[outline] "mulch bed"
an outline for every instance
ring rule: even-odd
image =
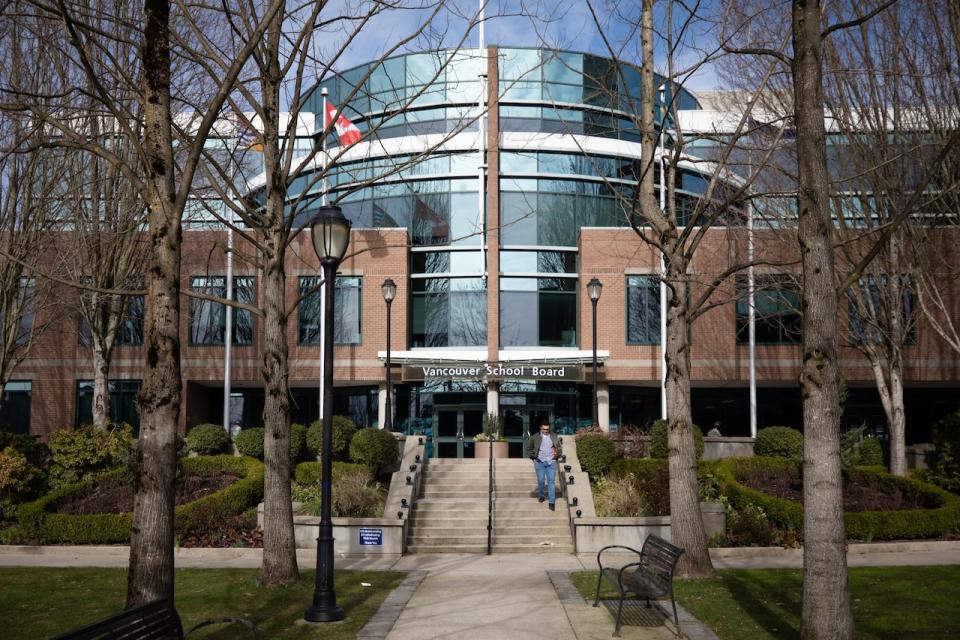
[[[83,515],[107,513],[128,513],[133,511],[134,497],[133,489],[122,478],[116,477],[98,483],[63,499],[57,506],[55,513],[67,515]],[[177,482],[175,504],[179,505],[188,503],[226,488],[239,480],[238,476],[226,472],[209,476],[186,475]]]
[[[853,473],[844,477],[843,495],[845,512],[885,511],[923,509],[937,506],[928,504],[920,490],[907,490],[870,475]],[[803,503],[803,488],[801,471],[797,469],[781,469],[779,470],[755,470],[738,477],[739,482],[749,487],[779,498]]]

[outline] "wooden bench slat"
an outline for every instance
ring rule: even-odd
[[[168,601],[159,600],[131,608],[75,630],[58,636],[53,640],[182,640],[185,636],[181,620],[175,609]],[[243,623],[255,638],[259,639],[259,630],[250,622],[238,619],[227,619]]]

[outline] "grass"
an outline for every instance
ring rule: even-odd
[[[851,568],[849,578],[858,640],[919,640],[960,638],[960,619],[957,615],[957,603],[960,599],[960,567],[956,566]],[[675,580],[677,601],[724,640],[756,639],[785,640],[800,638],[800,619],[802,603],[802,572],[798,570],[722,570],[713,579]],[[580,593],[592,601],[596,587],[597,571],[573,573],[572,578]],[[602,597],[615,597],[615,590],[607,586],[600,592]]]
[[[304,572],[299,583],[280,587],[260,587],[257,582],[258,571],[254,569],[219,570],[181,569],[176,572],[175,595],[176,606],[186,628],[206,619],[227,616],[247,618],[258,626],[264,638],[290,640],[322,637],[326,640],[353,638],[372,616],[385,598],[403,579],[404,573],[373,571],[337,571],[334,576],[337,600],[348,616],[343,622],[312,625],[302,621],[303,613],[312,600],[314,574]],[[15,630],[15,637],[26,640],[46,638],[100,619],[124,609],[126,571],[122,569],[56,568],[0,568],[0,629]],[[237,626],[212,626],[209,633],[199,631],[190,637],[222,640],[246,637]],[[360,583],[371,583],[369,588]]]

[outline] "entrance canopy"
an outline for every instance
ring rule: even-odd
[[[593,350],[581,350],[566,348],[538,348],[540,349],[508,350],[499,350],[497,362],[519,365],[577,365],[592,364]],[[391,361],[396,364],[405,365],[449,364],[456,363],[488,363],[488,353],[486,348],[477,349],[425,348],[408,351],[391,351]],[[609,357],[609,350],[597,350],[597,364],[603,363]],[[387,351],[379,351],[377,355],[380,360],[385,361]]]

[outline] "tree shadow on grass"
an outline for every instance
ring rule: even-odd
[[[748,617],[778,640],[800,639],[800,621],[802,606],[802,577],[792,572],[771,572],[771,580],[757,581],[755,575],[745,574],[734,571],[720,573],[721,579],[734,600]]]

